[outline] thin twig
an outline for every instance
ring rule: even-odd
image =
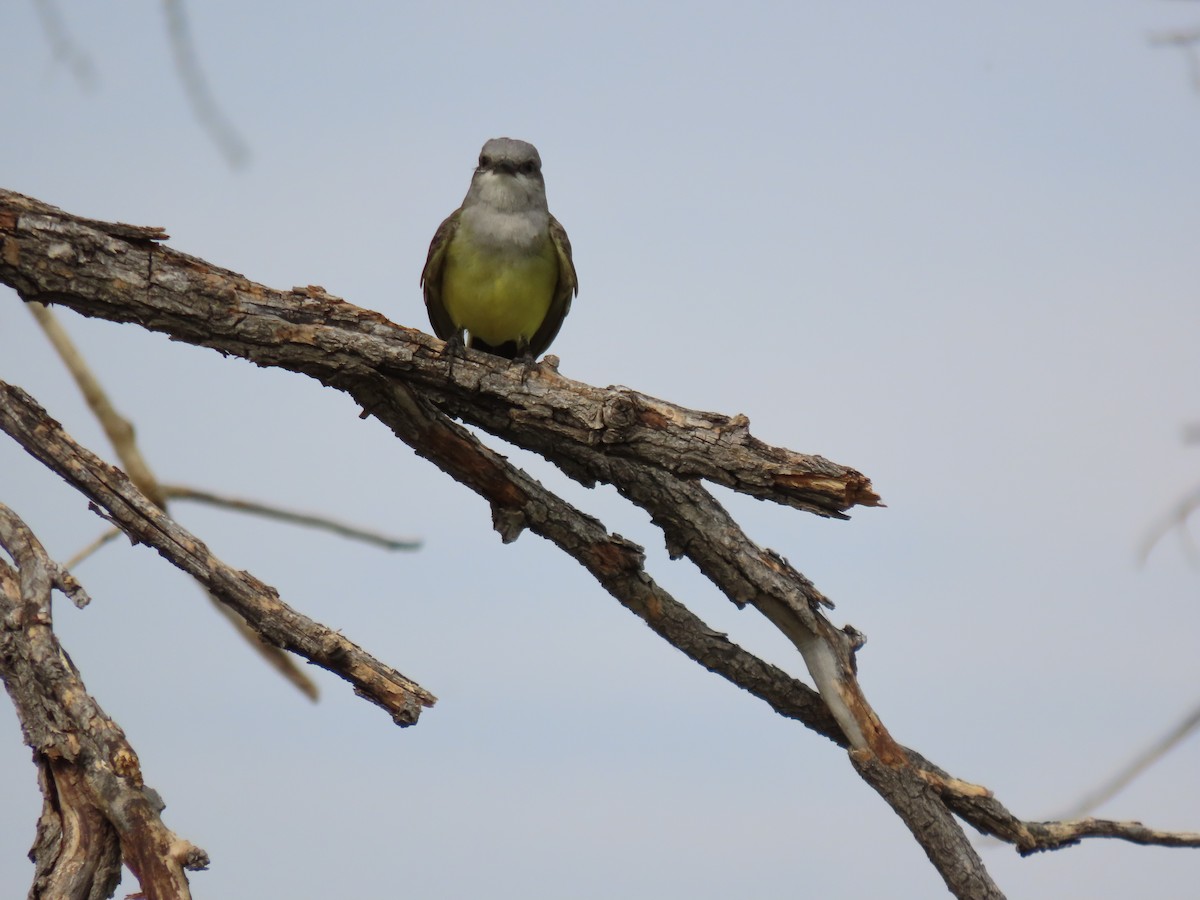
[[[130,421],[116,410],[80,352],[52,311],[42,303],[29,303],[28,307],[81,391],[89,408],[98,420],[130,479],[160,507],[165,507],[165,501],[158,484],[136,443],[134,429]]]
[[[1200,558],[1187,526],[1189,518],[1200,506],[1200,487],[1197,487],[1184,496],[1164,515],[1147,529],[1147,533],[1138,550],[1138,562],[1143,565],[1148,561],[1149,555],[1166,534],[1173,530],[1177,530],[1185,556],[1195,564]]]
[[[1181,29],[1161,32],[1151,35],[1149,40],[1152,46],[1168,46],[1178,48],[1184,55],[1192,85],[1195,90],[1200,92],[1200,57],[1197,53],[1196,45],[1200,43],[1200,28],[1193,29]]]
[[[326,531],[346,538],[376,545],[389,550],[418,550],[422,545],[422,540],[409,537],[399,538],[360,528],[319,515],[288,510],[254,501],[222,495],[181,485],[161,485],[162,490],[168,499],[192,501]]]
[[[1194,564],[1200,563],[1200,554],[1188,528],[1188,521],[1193,513],[1200,508],[1200,485],[1186,494],[1154,524],[1149,528],[1139,548],[1138,555],[1138,562],[1144,565],[1153,549],[1168,532],[1176,530],[1185,556]],[[1200,423],[1191,423],[1184,428],[1182,437],[1185,445],[1200,443]],[[1196,30],[1196,38],[1200,41],[1200,29]]]
[[[1117,794],[1187,737],[1200,727],[1200,704],[1187,714],[1171,729],[1099,787],[1083,797],[1076,805],[1055,818],[1061,819],[1076,819],[1087,815]]]
[[[1200,848],[1200,832],[1175,832],[1152,829],[1139,822],[1087,818],[1082,820],[1027,823],[1040,836],[1037,851],[1054,849],[1079,843],[1083,838],[1101,838],[1116,839],[1147,846]]]
[[[34,7],[55,59],[66,65],[79,85],[86,90],[94,90],[97,81],[95,68],[89,56],[75,42],[69,34],[63,22],[58,9],[53,0],[34,0]]]
[[[217,146],[231,168],[241,168],[249,161],[250,153],[245,141],[228,121],[217,106],[195,52],[183,0],[163,0],[170,42],[176,67],[189,102],[198,121]]]
[[[106,530],[97,538],[68,559],[65,564],[67,568],[75,568],[99,550],[122,534],[121,530],[114,527]]]

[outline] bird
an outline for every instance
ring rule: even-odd
[[[437,336],[446,342],[452,366],[454,350],[465,346],[509,359],[526,361],[527,370],[555,339],[579,289],[568,234],[548,208],[540,155],[533,143],[502,137],[488,140],[482,147],[464,202],[440,224],[431,242],[420,281],[430,322]]]

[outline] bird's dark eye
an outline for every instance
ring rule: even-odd
[[[520,166],[520,172],[527,175],[532,175],[535,171],[535,165],[533,161],[525,161]]]
[[[485,154],[481,154],[479,158],[479,168],[486,168],[490,166],[491,162],[491,158]]]

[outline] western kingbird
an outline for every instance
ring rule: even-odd
[[[539,153],[531,143],[508,138],[496,138],[485,142],[463,204],[441,223],[431,243],[421,280],[430,321],[437,336],[449,342],[448,353],[462,344],[464,331],[469,335],[467,346],[510,359],[521,357],[530,365],[551,343],[561,326],[578,287],[568,236],[560,223],[549,213]]]

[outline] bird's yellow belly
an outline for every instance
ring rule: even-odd
[[[519,345],[527,344],[546,318],[557,282],[558,264],[553,244],[547,237],[541,246],[522,253],[470,247],[470,240],[456,239],[448,246],[442,284],[442,293],[445,309],[455,326],[494,346],[513,340]]]

